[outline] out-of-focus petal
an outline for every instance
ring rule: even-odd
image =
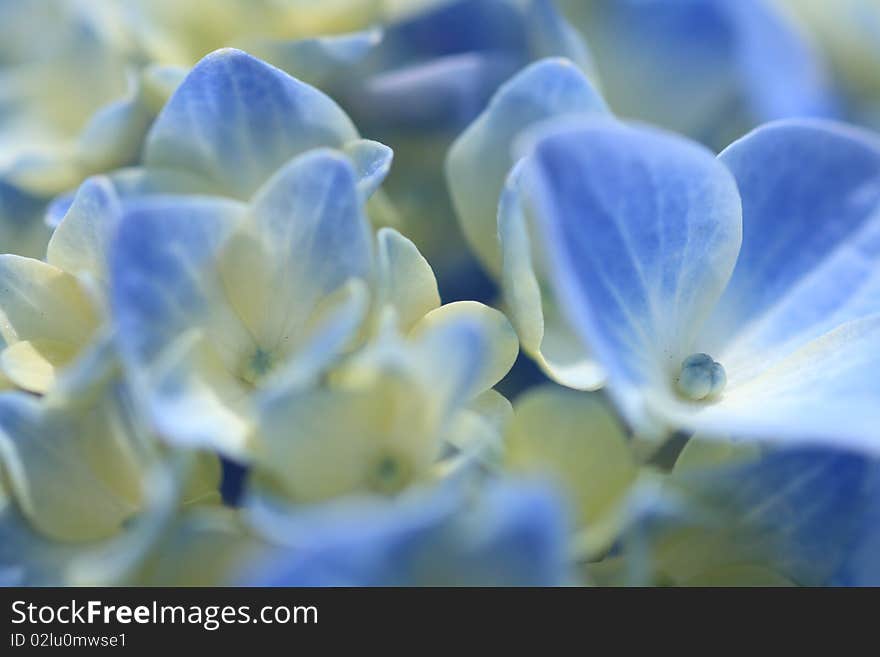
[[[0,451],[17,504],[31,523],[46,535],[59,540],[91,540],[108,537],[120,529],[121,525],[139,509],[142,498],[139,457],[110,410],[103,407],[96,409],[59,409],[45,407],[33,398],[10,392],[0,399]]]
[[[862,535],[880,490],[880,465],[875,461],[857,454],[823,449],[798,449],[777,451],[746,463],[682,472],[677,482],[708,512],[714,515],[717,528],[707,536],[713,536],[719,549],[706,551],[699,560],[683,543],[674,543],[681,548],[677,557],[673,545],[667,546],[668,557],[676,560],[681,577],[696,576],[723,566],[741,563],[763,564],[801,584],[812,585],[828,584],[839,568],[850,561],[857,538]]]
[[[327,150],[316,150],[293,159],[271,178],[254,197],[247,218],[222,251],[220,265],[223,288],[230,304],[261,348],[272,353],[290,353],[305,336],[316,305],[352,278],[368,279],[372,268],[372,238],[356,187],[356,174],[350,162],[340,154]]]
[[[637,474],[637,466],[622,427],[599,398],[591,395],[548,386],[528,393],[517,401],[514,416],[505,439],[507,468],[514,473],[543,477],[555,482],[566,494],[576,514],[577,526],[585,535],[580,541],[593,556],[609,547],[616,537],[616,517]]]
[[[351,142],[345,145],[343,150],[351,159],[357,173],[358,181],[358,188],[363,198],[368,199],[380,186],[388,174],[391,168],[393,153],[389,147],[378,142],[364,139]]]
[[[798,29],[767,0],[732,2],[725,0],[590,0],[563,0],[562,9],[589,42],[608,102],[617,114],[657,124],[719,148],[756,125],[781,118],[800,116],[833,116],[837,110],[834,93],[821,61]]]
[[[78,190],[71,205],[54,231],[48,246],[46,259],[48,263],[74,275],[85,274],[102,283],[106,283],[107,253],[110,239],[114,236],[120,210],[116,194],[107,178],[97,177],[87,181]]]
[[[541,586],[566,584],[569,576],[565,553],[566,522],[558,499],[544,487],[495,482],[475,498],[466,495],[466,486],[446,485],[433,492],[419,492],[392,505],[352,504],[333,513],[334,522],[323,521],[316,532],[311,522],[295,523],[289,535],[294,545],[302,545],[301,536],[309,537],[304,549],[292,552],[289,547],[276,550],[276,556],[254,568],[243,580],[250,585],[355,586],[400,585]],[[277,521],[271,531],[281,539]]]
[[[47,392],[55,381],[59,371],[76,358],[77,346],[68,342],[60,342],[48,340],[23,340],[15,343],[5,348],[0,354],[0,371],[19,387],[30,392],[41,393]]]
[[[216,199],[156,199],[131,206],[124,216],[111,250],[111,302],[121,355],[145,407],[153,410],[153,421],[161,426],[162,432],[191,444],[214,444],[214,440],[230,451],[241,447],[245,427],[224,404],[244,395],[241,385],[229,374],[248,354],[254,342],[222,297],[221,287],[213,265],[219,249],[246,212],[244,205]]]
[[[0,255],[0,333],[8,344],[21,340],[48,340],[79,345],[86,343],[98,324],[96,309],[74,276],[44,262],[9,254]]]
[[[431,331],[444,324],[450,325],[463,320],[471,322],[480,327],[488,352],[484,360],[485,365],[480,375],[473,384],[472,390],[474,394],[490,389],[503,378],[514,364],[519,350],[519,343],[515,332],[506,317],[501,312],[477,302],[464,301],[443,305],[428,313],[413,329],[412,334],[416,337],[423,333]],[[438,358],[443,358],[442,354],[438,354]]]

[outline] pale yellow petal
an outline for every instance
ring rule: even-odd
[[[576,510],[579,527],[589,530],[598,524],[606,522],[606,516],[613,515],[637,476],[637,469],[623,429],[601,398],[595,395],[546,386],[527,394],[516,403],[514,418],[508,429],[506,464],[514,472],[547,477],[556,481],[568,495],[572,506]]]
[[[26,341],[15,342],[0,353],[0,369],[17,387],[36,393],[46,393],[54,384],[58,371],[69,364],[77,354],[77,347],[69,343],[49,340]]]
[[[439,307],[441,302],[436,279],[429,264],[411,241],[392,228],[384,228],[379,230],[377,237],[378,245],[379,275],[380,296],[382,303],[392,305],[397,312],[400,329],[407,332],[423,317],[429,312]]]
[[[508,373],[516,360],[519,350],[519,340],[508,319],[499,311],[474,301],[462,301],[444,305],[432,311],[416,324],[411,333],[414,338],[428,330],[443,324],[456,322],[463,319],[472,321],[482,329],[487,340],[489,352],[486,359],[486,364],[474,387],[477,393],[490,389]]]
[[[75,277],[53,266],[34,259],[6,254],[0,256],[0,334],[9,344],[22,340],[49,340],[79,345],[85,344],[96,329],[98,320],[94,306]]]

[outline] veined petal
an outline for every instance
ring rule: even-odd
[[[226,302],[215,266],[216,254],[245,215],[245,207],[235,202],[196,198],[156,199],[132,205],[124,216],[111,250],[111,302],[121,356],[134,382],[137,395],[152,415],[151,420],[167,437],[198,446],[209,445],[239,457],[245,440],[246,423],[239,415],[238,401],[245,396],[244,383],[232,375],[253,351],[255,341]]]
[[[267,182],[254,198],[247,218],[221,254],[221,273],[225,292],[232,306],[262,349],[272,352],[290,353],[305,336],[306,326],[318,303],[353,278],[368,279],[372,268],[372,237],[356,186],[356,174],[350,162],[339,154],[329,150],[318,150],[296,157]]]
[[[299,153],[321,146],[339,147],[358,138],[356,129],[342,110],[323,93],[240,51],[223,49],[209,55],[196,65],[171,98],[156,120],[147,138],[144,155],[144,165],[189,170],[213,181],[225,194],[246,200],[280,166]]]
[[[498,208],[498,235],[501,251],[500,283],[506,309],[516,330],[523,349],[551,379],[565,386],[582,390],[595,390],[604,384],[604,372],[591,356],[583,342],[572,330],[567,320],[560,311],[556,298],[546,283],[548,276],[540,251],[533,246],[534,236],[527,221],[521,186],[521,172],[528,161],[524,157],[511,171],[504,188]]]
[[[880,423],[880,380],[877,376],[880,360],[880,314],[851,321],[808,343],[752,378],[728,388],[717,402],[698,407],[655,397],[648,398],[650,409],[680,427],[704,432],[706,437],[735,436],[788,444],[810,443],[863,450],[876,454],[880,453],[880,439],[876,430]]]
[[[718,525],[714,535],[732,563],[764,564],[804,585],[827,585],[840,568],[851,562],[853,546],[861,536],[880,493],[880,463],[860,455],[829,449],[802,448],[775,451],[746,463],[713,468],[690,470],[678,474],[676,483],[684,488],[692,499],[713,515]],[[688,565],[688,548],[683,546],[678,566],[690,569],[723,566],[721,549],[705,555],[707,563],[692,559]]]
[[[567,60],[549,59],[531,65],[500,88],[487,108],[454,143],[447,158],[446,171],[451,193],[462,228],[471,246],[491,273],[498,273],[501,267],[496,218],[499,199],[507,176],[514,163],[512,148],[517,136],[530,126],[552,117],[573,114],[604,114],[608,112],[603,101],[580,71]]]
[[[320,303],[308,324],[307,337],[281,366],[271,371],[256,392],[258,403],[266,403],[276,395],[285,395],[296,389],[304,389],[318,383],[323,375],[346,354],[357,346],[363,325],[368,315],[370,298],[366,283],[360,279],[353,278],[335,292],[329,295]]]
[[[245,207],[235,202],[205,198],[175,198],[165,197],[134,203],[127,207],[111,251],[111,303],[118,328],[123,355],[133,361],[145,362],[154,358],[181,333],[194,326],[210,326],[227,318],[221,315],[213,321],[211,315],[223,307],[216,302],[216,282],[210,279],[210,265],[232,230],[244,217]],[[237,340],[232,340],[225,348],[234,349]],[[223,326],[217,326],[217,334],[224,335]],[[232,331],[231,337],[238,338],[241,331]]]
[[[585,119],[565,123],[538,135],[524,180],[546,247],[546,255],[558,302],[607,374],[609,390],[637,430],[648,430],[651,424],[641,400],[643,389],[669,389],[683,359],[692,353],[693,342],[729,279],[741,241],[741,205],[733,178],[710,152],[691,142],[650,128],[632,127],[615,122]]]
[[[712,354],[726,367],[731,387],[756,375],[809,342],[845,322],[880,312],[880,139],[849,127],[825,122],[789,121],[762,127],[729,147],[719,158],[736,177],[743,203],[743,245],[733,276],[705,332],[704,343],[697,350]]]

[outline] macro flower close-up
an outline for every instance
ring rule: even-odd
[[[171,632],[160,613],[181,587],[222,587],[224,598],[198,592],[179,624],[259,641],[338,598],[314,598],[318,607],[278,606],[274,619],[250,615],[269,590],[368,587],[880,587],[880,147],[876,33],[880,4],[867,0],[827,3],[804,0],[175,0],[0,0],[0,582],[6,587],[111,587],[117,592],[159,587],[139,624],[154,623],[152,642]],[[23,646],[53,621],[17,610],[10,645]],[[510,597],[498,605],[473,599],[461,611],[478,619],[520,604]],[[104,607],[104,629],[125,645],[120,607]],[[53,645],[93,645],[72,630],[46,639]],[[211,600],[244,605],[206,618]]]

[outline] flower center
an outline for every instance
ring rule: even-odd
[[[680,395],[689,400],[698,401],[718,397],[723,391],[727,382],[726,372],[721,364],[717,362],[709,355],[702,353],[697,353],[688,357],[682,362],[679,376],[676,382],[676,387]]]
[[[371,490],[383,494],[392,494],[400,491],[408,484],[411,477],[411,469],[408,464],[396,455],[391,453],[383,453],[374,463],[368,476],[368,485]]]
[[[243,365],[241,377],[251,385],[255,385],[273,368],[274,360],[270,352],[258,346]]]

